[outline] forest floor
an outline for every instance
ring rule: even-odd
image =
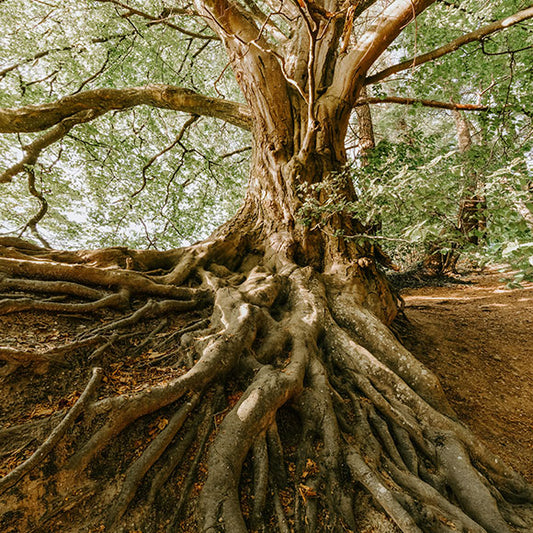
[[[482,438],[489,448],[533,483],[533,283],[523,284],[523,289],[508,289],[497,269],[485,269],[485,271],[459,276],[456,283],[405,289],[400,292],[406,303],[405,311],[408,322],[402,329],[401,337],[405,345],[425,364],[438,375],[449,400],[460,419]]]

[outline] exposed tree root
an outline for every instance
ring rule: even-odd
[[[176,530],[179,526],[179,522],[183,515],[184,509],[187,503],[193,485],[197,478],[198,468],[204,452],[211,430],[212,425],[211,418],[213,411],[210,407],[199,432],[200,441],[193,459],[189,466],[187,475],[182,484],[179,498],[176,505],[175,510],[168,524],[167,532],[170,533]]]
[[[0,494],[17,483],[20,479],[34,468],[49,454],[83,410],[98,386],[102,376],[102,368],[94,368],[92,374],[92,376],[86,388],[76,403],[61,422],[30,458],[10,472],[9,474],[0,479]]]
[[[22,291],[30,293],[42,293],[68,295],[90,300],[98,300],[104,298],[107,294],[103,291],[99,290],[75,283],[56,281],[47,281],[23,279],[11,279],[7,278],[0,278],[0,290],[13,291]]]
[[[82,348],[96,344],[103,341],[104,337],[96,335],[81,341],[72,342],[65,345],[56,347],[43,352],[39,352],[32,350],[22,350],[9,347],[0,347],[0,361],[4,361],[6,365],[0,369],[0,376],[6,376],[14,372],[17,368],[32,365],[43,367],[46,369],[51,365],[58,365],[65,364],[68,355]]]
[[[129,299],[127,293],[122,292],[117,294],[112,294],[90,303],[61,303],[49,300],[47,301],[35,300],[31,298],[5,299],[0,301],[0,315],[24,311],[45,311],[59,313],[67,313],[71,312],[78,313],[90,313],[100,309],[111,307],[116,308],[124,307],[128,303]]]
[[[108,513],[106,523],[107,529],[112,529],[125,512],[128,505],[134,497],[136,490],[145,474],[158,459],[168,446],[176,434],[183,425],[192,410],[197,404],[200,396],[197,393],[190,401],[186,403],[173,415],[168,424],[146,449],[138,460],[127,470],[124,482],[120,494],[113,504]]]
[[[205,303],[201,300],[184,301],[168,300],[157,302],[149,300],[145,305],[127,317],[114,321],[91,332],[92,335],[99,334],[109,331],[114,331],[131,327],[136,325],[142,320],[153,318],[176,312],[182,312],[196,309]]]
[[[185,287],[179,287],[165,283],[159,283],[150,279],[147,275],[127,270],[110,270],[78,264],[66,264],[57,262],[20,260],[0,257],[0,271],[11,276],[23,277],[33,279],[63,281],[85,285],[94,285],[102,287],[116,287],[130,290],[130,294],[142,294],[161,297],[169,297],[179,299],[191,299],[198,295],[198,290]]]
[[[89,328],[77,341],[44,350],[0,347],[0,359],[6,362],[5,380],[13,380],[24,365],[64,363],[72,352],[97,344],[89,359],[99,357],[111,381],[118,367],[149,374],[156,365],[169,376],[144,388],[112,393],[107,390],[100,399],[90,399],[101,375],[97,371],[77,403],[33,455],[0,480],[5,502],[0,506],[0,525],[28,532],[36,527],[32,515],[43,518],[52,532],[60,519],[65,532],[104,527],[106,531],[191,531],[244,533],[250,531],[310,532],[359,530],[360,505],[372,505],[360,493],[370,494],[375,509],[368,515],[389,517],[373,525],[376,531],[390,531],[389,519],[404,533],[506,533],[533,530],[533,489],[515,472],[508,468],[456,419],[436,378],[402,347],[382,322],[330,277],[284,260],[260,263],[257,249],[250,259],[230,257],[229,247],[212,243],[162,257],[163,276],[63,262],[44,258],[43,249],[21,248],[19,258],[0,259],[2,291],[23,292],[27,296],[3,299],[0,307],[13,313],[24,310],[84,313],[113,308],[109,322]],[[0,450],[2,458],[18,454],[29,445],[32,427],[41,437],[58,419],[30,421],[0,433],[10,443]],[[33,300],[34,292],[69,297],[65,302]],[[100,356],[113,345],[121,344],[121,354],[110,361]],[[76,368],[87,369],[87,358],[75,358]],[[224,251],[212,265],[212,249]],[[192,314],[184,323],[178,321],[183,312]],[[157,269],[155,255],[148,262]],[[190,287],[171,285],[187,281]]]

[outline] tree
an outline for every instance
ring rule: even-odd
[[[109,374],[113,366],[112,346],[120,346],[130,354],[121,363],[138,369],[140,356],[151,352],[157,362],[173,361],[163,379],[144,389],[95,398],[104,371],[96,366],[84,391],[67,413],[54,413],[42,422],[29,421],[1,431],[4,453],[20,450],[33,435],[48,436],[32,455],[0,480],[4,500],[2,525],[25,531],[41,527],[96,531],[102,523],[108,531],[272,531],[359,530],[362,520],[381,531],[391,531],[390,519],[403,533],[465,531],[500,533],[532,526],[533,488],[494,455],[454,415],[436,378],[402,346],[387,327],[397,314],[397,299],[376,263],[376,249],[351,210],[357,197],[346,166],[345,139],[350,117],[364,85],[447,54],[464,45],[533,17],[533,7],[515,12],[431,51],[368,76],[369,70],[407,25],[435,2],[426,0],[339,3],[197,0],[193,6],[167,8],[153,15],[149,4],[99,0],[114,7],[123,18],[141,17],[195,38],[214,41],[225,53],[245,102],[232,101],[167,84],[81,90],[52,102],[0,110],[1,133],[44,132],[24,146],[21,160],[4,171],[0,179],[4,183],[25,172],[31,192],[46,208],[34,174],[41,153],[78,127],[111,112],[145,106],[191,114],[183,128],[191,126],[199,115],[216,118],[252,132],[252,161],[243,207],[207,239],[183,248],[166,251],[114,248],[79,252],[59,251],[10,237],[2,239],[2,290],[16,292],[0,302],[0,313],[31,312],[91,314],[114,319],[95,324],[70,343],[41,350],[1,347],[4,375],[12,379],[23,366],[50,373],[72,353],[86,354],[86,361],[74,364],[86,369],[99,360]],[[191,17],[209,25],[212,34],[186,21]],[[477,106],[432,102],[453,109]]]
[[[439,242],[435,243],[424,260],[424,265],[431,273],[442,274],[449,272],[456,272],[456,266],[461,254],[461,246],[469,243],[477,245],[486,225],[486,199],[478,195],[482,187],[479,178],[473,170],[469,169],[463,183],[459,184],[464,191],[463,196],[460,200],[457,216],[457,222],[454,229],[460,238],[459,242],[446,242],[445,238]],[[459,153],[468,156],[472,146],[471,128],[467,120],[462,116],[458,110],[454,110],[453,115],[457,130]],[[444,248],[448,250],[444,253],[440,250]]]

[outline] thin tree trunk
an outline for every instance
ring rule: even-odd
[[[466,171],[464,185],[464,196],[460,199],[457,217],[457,232],[461,235],[464,242],[477,245],[481,234],[486,228],[486,199],[477,193],[481,185],[478,173],[472,169],[470,163],[465,159],[464,164]],[[424,265],[435,273],[441,274],[456,271],[457,263],[461,255],[461,244],[456,241],[447,243],[443,241],[435,245],[432,251],[424,261]],[[473,141],[470,124],[463,114],[458,110],[453,110],[452,112],[456,128],[459,152],[466,158],[473,145]],[[444,247],[449,247],[448,251],[443,253],[439,250]]]
[[[367,166],[369,162],[368,159],[371,152],[375,147],[375,140],[371,110],[369,104],[363,104],[355,108],[358,126],[358,145],[359,155],[362,167]],[[362,89],[360,94],[361,98],[367,98],[367,89],[365,85]]]
[[[475,170],[471,169],[468,163],[465,187],[466,196],[461,201],[458,216],[458,225],[459,229],[469,243],[478,244],[480,236],[479,234],[483,232],[486,226],[486,199],[479,195],[479,190],[482,185],[479,175]],[[473,142],[471,130],[471,125],[462,113],[454,109],[453,114],[456,125],[459,149],[460,153],[467,155],[473,146]],[[458,252],[453,267],[454,268],[459,256]]]

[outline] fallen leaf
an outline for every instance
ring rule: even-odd
[[[303,484],[299,484],[299,491],[301,496],[305,503],[308,498],[312,498],[317,496],[316,492],[313,488]]]

